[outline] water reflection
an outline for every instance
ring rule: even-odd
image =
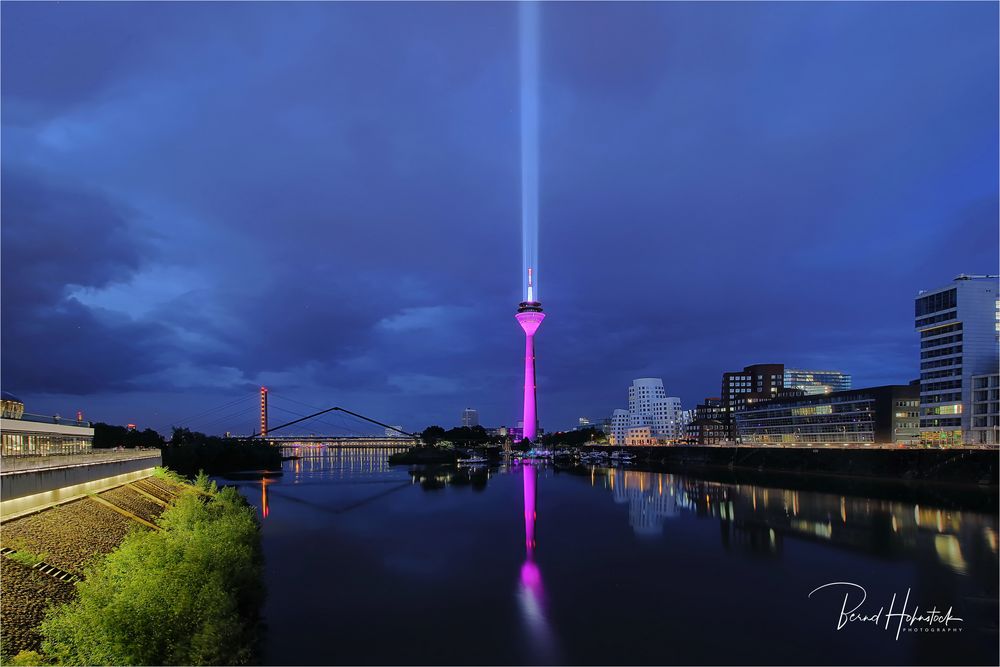
[[[624,659],[637,664],[700,663],[709,655],[720,663],[792,664],[996,662],[997,515],[924,504],[750,484],[724,483],[680,475],[598,467],[567,467],[540,462],[467,468],[387,466],[387,449],[300,448],[297,459],[285,461],[284,477],[248,482],[244,488],[266,518],[263,533],[268,565],[268,662],[291,664],[404,664],[413,660],[413,645],[428,646],[427,663],[464,664],[472,657],[489,664],[614,664]],[[871,584],[873,596],[919,589],[921,600],[954,604],[967,623],[959,637],[913,637],[909,642],[858,631],[845,641],[831,634],[825,607],[807,602],[807,591],[832,577]],[[329,633],[301,633],[301,618],[321,618],[344,640],[331,641]],[[725,635],[713,624],[695,620],[715,614],[718,594],[726,598]],[[351,576],[303,578],[302,572],[346,572]],[[775,620],[760,610],[762,599],[782,618]],[[446,627],[448,641],[426,642]]]
[[[287,458],[292,458],[291,465],[286,467],[286,472],[292,472],[293,483],[299,483],[306,478],[337,479],[345,479],[357,477],[369,477],[376,474],[390,471],[392,467],[388,462],[388,456],[393,453],[406,450],[406,447],[366,447],[319,445],[282,447],[282,455]]]
[[[825,542],[837,547],[893,558],[923,553],[933,554],[941,563],[958,573],[966,574],[971,566],[968,554],[977,553],[979,563],[995,567],[997,559],[997,532],[987,517],[981,514],[938,508],[930,508],[903,502],[739,484],[730,484],[668,474],[615,469],[592,469],[589,473],[592,486],[602,486],[610,492],[614,502],[629,505],[628,522],[638,536],[662,535],[665,523],[683,513],[719,520],[722,545],[728,550],[737,549],[762,555],[779,556],[782,551],[782,541],[787,537]]]
[[[423,490],[430,491],[442,489],[449,485],[458,486],[470,486],[476,491],[484,491],[492,474],[489,468],[485,466],[481,466],[466,468],[456,468],[452,466],[441,465],[443,466],[423,466],[411,468],[410,473],[413,483],[420,485]]]
[[[261,479],[261,511],[263,519],[269,517],[269,505],[267,491],[267,487],[269,483],[269,479],[265,477]]]
[[[556,663],[556,644],[545,604],[545,597],[540,570],[535,560],[536,537],[535,539],[537,471],[534,465],[526,464],[522,466],[524,527],[525,539],[525,560],[521,567],[518,600],[522,618],[532,643],[531,652],[540,662],[547,664]]]

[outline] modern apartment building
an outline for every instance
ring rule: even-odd
[[[909,385],[894,385],[812,395],[792,394],[754,403],[735,413],[735,418],[741,444],[796,446],[865,446],[878,445],[911,446],[919,443],[919,387],[916,382]]]
[[[923,291],[915,298],[915,328],[920,338],[920,429],[922,443],[937,446],[953,446],[965,444],[977,444],[973,432],[973,377],[996,373],[1000,362],[1000,303],[998,291],[998,276],[973,276],[961,274],[947,285],[934,290]]]
[[[803,391],[806,395],[829,393],[837,391],[845,391],[852,388],[852,376],[836,370],[814,370],[785,368],[783,383],[785,388],[798,389]]]

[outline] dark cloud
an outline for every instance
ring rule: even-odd
[[[451,424],[464,406],[477,406],[488,424],[516,420],[523,342],[511,312],[519,297],[520,227],[516,5],[499,3],[8,3],[2,7],[4,385],[48,407],[78,393],[108,417],[158,425],[268,384],[276,392],[312,404],[353,406],[414,427],[434,421]],[[720,372],[763,360],[841,368],[865,384],[907,381],[916,374],[911,298],[961,272],[990,272],[997,266],[997,6],[984,3],[549,3],[542,8],[541,291],[549,317],[538,338],[541,412],[545,426],[566,426],[582,413],[597,417],[624,403],[632,377],[656,375],[688,405],[718,392]],[[216,427],[246,426],[249,414]]]
[[[127,218],[134,213],[115,205],[97,193],[68,189],[25,173],[17,173],[4,169],[0,182],[2,198],[3,286],[2,315],[3,384],[25,392],[57,392],[71,394],[89,394],[132,386],[135,377],[159,368],[160,350],[166,339],[163,325],[135,322],[126,314],[87,308],[67,294],[72,286],[99,288],[128,279],[138,270],[148,249],[132,233]]]

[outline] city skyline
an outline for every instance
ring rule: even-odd
[[[341,405],[411,428],[452,423],[465,405],[476,405],[483,425],[514,425],[522,412],[523,344],[509,313],[521,293],[517,6],[513,5],[60,5],[7,3],[2,9],[2,118],[3,388],[25,399],[28,410],[157,428],[265,385],[276,393],[320,406]],[[545,260],[546,311],[555,314],[538,340],[538,411],[543,429],[569,428],[580,415],[609,416],[632,379],[658,376],[687,409],[718,393],[723,371],[761,363],[843,370],[858,388],[905,383],[919,375],[919,339],[913,329],[913,299],[963,273],[997,273],[997,6],[988,4],[672,5],[544,5],[540,11],[539,244]],[[256,414],[217,428],[249,433]]]

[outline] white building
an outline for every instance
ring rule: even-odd
[[[630,424],[630,416],[628,410],[616,409],[613,413],[611,420],[611,432],[609,435],[609,441],[611,445],[623,445],[626,441],[628,431]]]
[[[685,417],[679,398],[666,396],[662,378],[640,378],[633,381],[629,389],[629,410],[614,410],[611,430],[614,444],[621,444],[651,438],[655,441],[679,439],[684,433]],[[629,438],[629,431],[638,429],[633,437]],[[643,429],[649,429],[647,435]]]
[[[973,376],[996,374],[1000,358],[1000,303],[998,291],[998,276],[970,276],[962,274],[945,287],[919,293],[915,300],[915,327],[920,337],[920,430],[922,443],[941,446],[976,444],[973,432]]]

